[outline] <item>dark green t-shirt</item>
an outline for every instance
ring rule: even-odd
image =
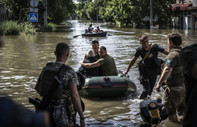
[[[101,58],[98,60],[101,66],[102,74],[102,75],[107,76],[113,76],[117,75],[117,70],[115,62],[113,58],[114,57],[112,57],[108,55],[104,56],[103,58]]]

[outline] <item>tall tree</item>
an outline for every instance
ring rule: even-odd
[[[29,0],[3,0],[3,2],[6,7],[11,12],[12,16],[13,19],[15,20],[22,21],[26,21],[28,20],[29,6]]]
[[[70,17],[72,13],[74,13],[75,6],[72,0],[48,0],[48,12],[49,20],[53,22],[54,23],[58,23],[56,24],[60,23],[69,18],[69,15]]]
[[[145,17],[149,17],[150,15],[150,0],[96,0],[98,1],[99,9],[99,16],[100,20],[106,21],[108,22],[117,23],[121,25],[121,26],[126,25],[132,25],[135,27],[140,28],[145,27],[149,28],[149,20],[148,22],[143,20]],[[171,4],[175,1],[173,0],[153,0],[153,9],[154,25],[159,25],[161,29],[162,28],[166,26],[171,20],[172,13],[171,8]],[[78,10],[78,12],[82,12],[86,14],[89,20],[90,19],[95,20],[95,16],[96,10],[95,5],[95,1],[93,1],[85,4],[81,10]],[[85,15],[81,15],[79,16],[83,16]],[[82,1],[84,0],[79,0]],[[81,8],[76,8],[79,9]]]

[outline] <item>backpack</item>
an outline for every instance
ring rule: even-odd
[[[54,92],[60,84],[60,80],[58,83],[57,77],[59,80],[60,74],[61,69],[65,66],[64,65],[63,63],[60,68],[56,68],[58,67],[54,66],[54,63],[48,63],[44,69],[43,68],[42,74],[41,87],[40,94],[43,98],[47,98],[50,99],[53,95]]]

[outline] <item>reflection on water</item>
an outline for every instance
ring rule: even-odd
[[[4,44],[0,49],[0,94],[4,94],[9,96],[19,103],[33,110],[33,106],[28,103],[28,96],[39,97],[39,96],[34,89],[37,79],[43,67],[49,61],[54,61],[55,57],[53,53],[55,47],[58,42],[65,42],[69,44],[71,48],[70,58],[66,63],[76,70],[79,68],[84,56],[91,47],[91,41],[95,39],[99,40],[100,44],[107,47],[107,52],[115,59],[118,70],[125,71],[131,58],[135,52],[135,50],[139,45],[138,41],[141,34],[145,34],[149,36],[150,42],[157,43],[166,49],[167,36],[169,32],[176,31],[182,34],[183,38],[184,46],[189,44],[196,43],[197,37],[195,31],[160,30],[153,30],[143,29],[143,30],[127,28],[109,28],[102,24],[92,24],[95,25],[100,25],[103,30],[108,32],[110,36],[98,38],[90,38],[79,36],[76,38],[72,37],[76,35],[81,35],[88,26],[87,23],[75,21],[70,21],[73,25],[73,31],[69,33],[60,33],[62,32],[54,33],[39,33],[33,36],[29,35],[11,36],[0,36],[0,40],[3,40]],[[125,98],[107,99],[101,99],[95,98],[93,99],[83,98],[86,106],[86,110],[85,113],[87,126],[124,126],[138,126],[142,121],[139,114],[139,105],[140,101],[137,96],[142,92],[142,88],[138,80],[138,71],[135,64],[129,73],[131,79],[137,85],[138,91],[135,95],[131,95]],[[158,125],[164,127],[169,126],[181,126],[165,121]],[[153,91],[153,99],[162,96],[154,91]],[[160,58],[165,56],[160,54]]]

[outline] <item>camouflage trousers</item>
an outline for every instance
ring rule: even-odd
[[[163,87],[164,89],[163,102],[164,106],[168,109],[169,115],[169,116],[172,115],[176,114],[181,115],[183,115],[183,112],[185,108],[185,88],[182,84],[182,86],[168,87],[168,85],[166,85]]]

